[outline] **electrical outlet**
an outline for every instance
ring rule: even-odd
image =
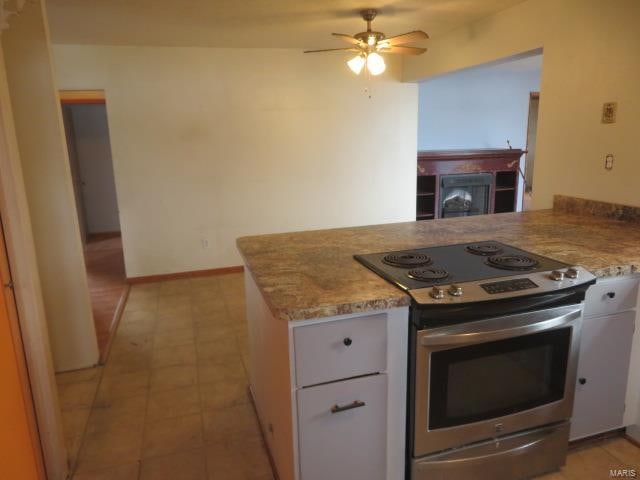
[[[613,169],[614,155],[612,154],[607,154],[605,157],[605,163],[604,165],[606,170],[610,171]]]
[[[602,115],[601,122],[607,124],[616,123],[617,102],[608,102],[603,104]]]
[[[209,240],[207,238],[203,238],[202,237],[201,242],[202,249],[208,249],[209,247]]]

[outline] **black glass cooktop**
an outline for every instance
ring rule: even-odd
[[[355,259],[381,276],[406,291],[441,284],[461,283],[523,274],[529,272],[549,271],[567,267],[564,263],[528,252],[496,241],[483,241],[479,242],[415,249],[403,251],[374,253],[354,256]]]

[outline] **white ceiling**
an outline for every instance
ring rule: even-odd
[[[331,31],[351,34],[364,30],[365,25],[356,12],[364,8],[377,7],[381,13],[374,23],[374,28],[390,36],[417,29],[426,30],[432,37],[524,1],[517,0],[391,0],[381,5],[357,0],[81,0],[46,0],[53,43],[125,45],[314,48],[341,46],[340,42],[330,36]]]

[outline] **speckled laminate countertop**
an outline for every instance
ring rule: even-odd
[[[314,231],[244,237],[237,240],[238,247],[245,261],[274,316],[287,320],[300,320],[410,305],[409,297],[404,293],[354,260],[352,256],[357,253],[370,253],[485,240],[497,240],[571,264],[584,266],[600,277],[633,274],[640,266],[640,224],[588,215],[576,214],[558,210],[543,210],[521,213],[514,213]]]

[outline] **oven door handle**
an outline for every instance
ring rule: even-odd
[[[582,309],[573,307],[570,309],[566,309],[561,313],[556,309],[493,319],[482,322],[472,323],[474,331],[469,331],[471,324],[467,324],[462,329],[460,325],[452,327],[444,327],[420,331],[420,344],[425,347],[440,346],[451,346],[481,343],[526,335],[556,328],[571,324],[581,316]]]

